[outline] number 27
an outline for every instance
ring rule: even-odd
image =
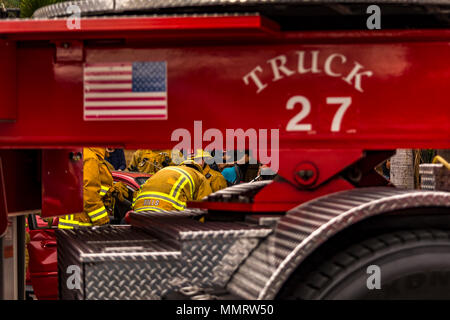
[[[288,131],[308,131],[312,130],[312,124],[308,123],[299,123],[308,116],[311,110],[311,105],[309,101],[306,97],[302,96],[293,96],[287,101],[286,109],[293,110],[296,104],[301,104],[302,107],[299,113],[296,114],[288,123],[286,129]],[[341,124],[344,114],[351,104],[352,100],[351,97],[326,97],[327,104],[341,104],[334,116],[331,125],[331,132],[340,132]]]

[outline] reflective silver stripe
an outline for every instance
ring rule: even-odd
[[[58,226],[58,228],[61,228],[66,229],[71,228],[86,227],[93,226],[93,224],[89,222],[81,222],[77,220],[74,220],[74,215],[66,215],[65,218],[59,219]]]
[[[190,175],[185,171],[179,168],[172,168],[180,172],[186,177],[187,177],[190,183],[190,184],[194,190],[194,186],[195,186],[193,181]]]
[[[191,177],[188,173],[183,170],[179,168],[173,167],[166,167],[165,169],[173,170],[178,172],[185,176],[189,181],[190,185],[191,197],[193,197],[193,194],[195,187],[194,183]]]
[[[142,207],[136,210],[135,211],[135,212],[146,211],[164,212],[166,212],[166,210],[163,210],[163,209],[151,206],[144,206],[146,207]]]
[[[177,196],[178,191],[181,187],[182,186],[184,185],[184,181],[185,182],[188,180],[184,177],[183,177],[176,186],[171,196],[175,198],[179,198]]]
[[[105,195],[109,190],[110,188],[107,186],[101,185],[100,193],[101,195]]]
[[[89,227],[94,225],[90,223],[81,223],[77,224],[73,223],[69,223],[61,222],[61,220],[58,224],[58,228],[65,229],[72,228]]]
[[[152,195],[146,194],[148,195],[143,195],[138,197],[136,200],[143,199],[150,199],[154,198],[164,200],[169,202],[176,206],[184,208],[186,208],[186,204],[182,202],[179,202],[168,197],[162,196],[163,195],[150,194]]]
[[[90,215],[91,220],[94,221],[95,221],[101,218],[102,217],[107,215],[106,213],[106,209],[94,215]]]
[[[90,223],[79,222],[79,226],[83,227],[87,226],[85,227],[90,226],[94,226],[92,225],[94,224]]]
[[[104,215],[106,215],[106,209],[104,206],[100,208],[89,213],[88,214],[92,221],[95,221],[99,219]]]
[[[71,223],[64,222],[60,220],[58,224],[58,225],[69,226],[73,226],[71,227],[78,226],[78,225],[79,224]]]

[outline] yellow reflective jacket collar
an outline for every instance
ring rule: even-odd
[[[104,148],[84,148],[83,152],[84,154],[84,159],[92,158],[96,158],[101,161],[105,159],[106,151],[106,149]]]
[[[196,162],[192,160],[186,160],[181,163],[180,166],[181,167],[185,166],[190,167],[198,171],[203,174],[203,169],[201,165],[200,165]]]

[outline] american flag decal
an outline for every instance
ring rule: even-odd
[[[86,63],[84,66],[84,101],[83,105],[84,111],[84,120],[167,120],[167,77],[166,62],[134,62],[132,63]]]

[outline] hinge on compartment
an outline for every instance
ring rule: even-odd
[[[56,57],[55,55],[56,62],[82,62],[84,58],[83,41],[71,40],[69,41],[55,41],[56,53]]]

